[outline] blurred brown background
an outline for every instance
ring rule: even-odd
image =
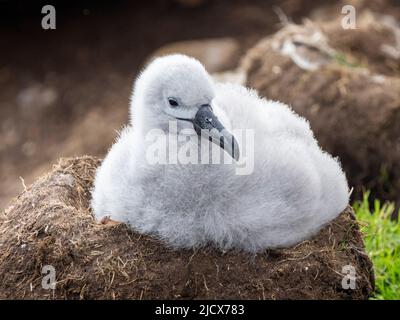
[[[86,154],[103,156],[116,136],[116,131],[127,122],[129,98],[133,80],[145,62],[159,48],[176,41],[224,38],[217,46],[219,60],[213,71],[221,71],[234,68],[238,63],[239,57],[262,38],[277,31],[281,27],[276,8],[277,7],[295,22],[300,23],[304,17],[316,15],[325,8],[332,8],[339,2],[288,0],[283,1],[207,0],[162,0],[156,1],[115,1],[104,4],[97,1],[82,1],[78,4],[67,1],[0,1],[0,199],[0,209],[5,208],[10,199],[23,190],[22,177],[26,185],[45,172],[61,157]],[[42,30],[41,25],[43,4],[55,5],[57,14],[56,30]],[[392,7],[398,5],[397,1],[371,1],[371,6],[378,12],[390,11]]]

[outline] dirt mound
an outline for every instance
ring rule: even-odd
[[[329,43],[336,49],[343,53],[348,54],[353,59],[353,63],[367,67],[372,72],[382,74],[389,76],[400,76],[400,26],[395,17],[391,15],[374,12],[367,9],[360,10],[357,19],[356,29],[344,29],[341,25],[342,16],[336,17],[328,21],[324,20],[318,23],[329,39]]]
[[[241,66],[247,76],[246,85],[256,89],[265,97],[282,101],[292,106],[295,111],[308,119],[318,140],[324,148],[335,156],[339,156],[350,181],[351,185],[355,187],[356,194],[360,194],[363,188],[372,189],[373,195],[383,199],[395,200],[400,204],[400,172],[399,168],[400,158],[400,77],[390,76],[376,73],[364,65],[355,62],[356,58],[337,50],[330,42],[330,34],[323,33],[312,21],[301,25],[289,25],[274,35],[263,40],[246,54]],[[351,36],[355,38],[368,36],[368,32],[358,32]],[[389,70],[386,64],[381,66],[389,74],[395,74],[397,70]],[[378,70],[376,58],[370,62],[376,66],[372,70]],[[368,38],[358,41],[366,44]]]
[[[207,71],[211,73],[229,70],[236,67],[242,54],[246,51],[240,47],[239,41],[233,38],[226,37],[224,38],[216,38],[196,40],[184,41],[176,42],[168,44],[158,49],[147,59],[146,64],[155,58],[166,55],[179,53],[193,57],[200,61],[205,67]]]
[[[192,299],[233,298],[256,299],[365,299],[372,293],[374,280],[371,262],[365,254],[362,239],[351,208],[347,208],[341,215],[310,241],[305,241],[292,248],[264,252],[255,256],[234,251],[220,252],[210,247],[194,251],[174,251],[166,247],[156,239],[130,231],[125,225],[108,226],[97,223],[91,214],[89,207],[90,192],[95,171],[100,161],[91,157],[60,160],[52,171],[38,180],[13,201],[0,220],[0,298],[110,299],[151,299],[155,298]],[[54,291],[42,289],[42,268],[48,264],[55,268],[57,284]],[[356,289],[346,289],[342,288],[343,268],[347,265],[354,266],[356,274]]]

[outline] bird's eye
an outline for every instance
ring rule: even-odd
[[[177,107],[178,105],[178,103],[176,99],[172,98],[168,98],[168,101],[171,107]]]

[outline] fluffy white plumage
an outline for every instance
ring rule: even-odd
[[[97,218],[108,216],[115,220],[127,223],[136,231],[158,237],[174,248],[189,248],[212,244],[222,249],[236,248],[254,252],[267,248],[290,246],[310,237],[344,210],[348,202],[348,184],[338,161],[320,149],[306,120],[296,114],[286,105],[260,98],[255,92],[238,85],[215,83],[197,60],[181,55],[173,55],[156,59],[144,70],[135,83],[131,105],[131,123],[122,132],[98,170],[93,191],[92,207]],[[249,175],[237,175],[235,170],[238,163],[226,164],[177,164],[159,165],[149,164],[146,158],[146,149],[150,143],[144,138],[150,129],[159,128],[168,133],[168,122],[175,117],[194,117],[200,105],[210,103],[225,128],[254,129],[254,172]],[[178,129],[193,130],[193,125],[186,121],[178,121]],[[172,108],[168,103],[169,96],[179,100],[179,107]]]

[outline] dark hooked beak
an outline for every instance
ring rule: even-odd
[[[193,120],[189,120],[193,123],[194,128],[198,136],[204,135],[206,137],[212,142],[218,145],[228,153],[231,157],[237,161],[240,155],[239,151],[239,147],[237,142],[234,136],[224,128],[224,127],[213,112],[211,106],[207,104],[208,105],[202,105],[196,114]],[[186,120],[188,119],[180,119],[182,120]]]

